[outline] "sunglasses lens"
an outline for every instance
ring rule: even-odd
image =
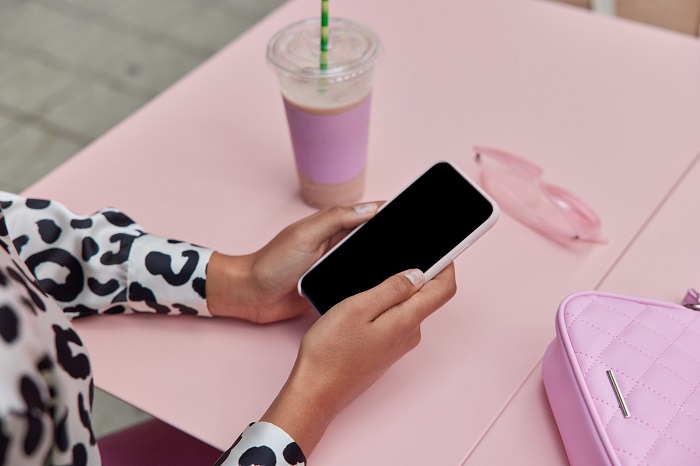
[[[517,200],[528,205],[537,204],[542,197],[537,184],[537,176],[534,176],[528,172],[516,169],[511,165],[504,163],[500,160],[489,157],[480,157],[480,163],[484,174],[488,174],[487,181],[490,189],[497,191],[497,196],[510,196]]]
[[[600,222],[593,212],[569,193],[560,188],[549,185],[540,185],[529,180],[518,177],[497,178],[484,173],[482,177],[482,184],[484,188],[498,203],[502,210],[518,221],[546,236],[557,241],[566,243],[572,240],[580,240],[602,242],[597,236],[600,229]]]
[[[506,183],[485,174],[482,178],[483,187],[498,203],[502,210],[518,221],[535,230],[549,237],[567,242],[578,235],[577,234],[558,209],[542,192],[536,185],[523,183]]]
[[[572,226],[580,239],[589,239],[598,235],[601,226],[601,222],[595,213],[581,200],[571,193],[557,186],[551,185],[545,185],[543,188],[545,193],[548,194],[552,202],[556,204],[563,215]]]
[[[598,234],[600,229],[600,221],[596,215],[583,201],[560,187],[544,183],[541,178],[541,169],[526,160],[496,149],[477,148],[477,159],[482,169],[482,186],[496,201],[504,212],[524,224],[550,238],[566,244],[574,240],[605,242]]]

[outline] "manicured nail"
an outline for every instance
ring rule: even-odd
[[[376,209],[376,204],[372,203],[368,203],[368,204],[357,205],[353,207],[356,213],[360,215],[364,215],[368,214],[372,212]]]
[[[403,273],[414,286],[417,286],[423,283],[425,278],[423,273],[421,270],[417,269],[413,269]]]

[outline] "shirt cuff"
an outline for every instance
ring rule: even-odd
[[[213,251],[210,249],[183,242],[150,235],[143,235],[135,240],[130,251],[127,284],[129,305],[137,312],[187,314],[191,315],[210,316],[206,301],[206,269]]]
[[[298,445],[285,431],[273,424],[266,422],[255,422],[245,429],[229,450],[222,455],[215,465],[224,466],[237,466],[243,464],[273,464],[306,465],[306,458]]]

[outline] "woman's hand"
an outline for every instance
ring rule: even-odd
[[[244,256],[229,256],[218,253],[212,255],[207,271],[207,304],[212,315],[241,318],[258,323],[267,323],[291,318],[299,315],[309,308],[309,302],[298,294],[296,289],[297,281],[310,266],[354,228],[370,219],[377,212],[378,202],[351,206],[340,206],[320,211],[285,228],[263,248],[252,254]]]
[[[313,450],[333,418],[346,406],[369,387],[395,362],[419,344],[421,322],[450,299],[456,292],[454,265],[450,265],[425,285],[422,271],[412,270],[391,277],[377,287],[344,300],[326,313],[309,329],[302,341],[295,365],[286,384],[261,420],[275,424],[287,432],[308,456]]]

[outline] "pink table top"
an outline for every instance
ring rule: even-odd
[[[700,217],[695,215],[700,197],[700,153],[695,163],[676,188],[672,190],[659,211],[641,231],[632,246],[597,288],[603,291],[646,297],[680,303],[687,288],[691,286],[698,287],[699,275],[695,258],[699,250],[697,232],[700,228]],[[504,410],[484,434],[484,436],[467,458],[466,465],[527,464],[542,466],[554,466],[567,464],[566,454],[548,403],[542,380],[541,367],[539,362]]]
[[[547,180],[562,184],[588,201],[600,215],[610,244],[569,250],[551,243],[503,215],[496,227],[457,259],[458,295],[423,325],[423,342],[337,418],[310,459],[316,464],[353,465],[358,457],[371,464],[464,464],[521,397],[517,389],[535,386],[538,360],[554,334],[553,317],[558,303],[570,292],[600,287],[623,292],[635,288],[662,299],[688,286],[691,275],[669,275],[663,262],[667,250],[688,254],[683,245],[663,237],[635,260],[649,222],[670,209],[663,201],[678,183],[684,188],[690,180],[683,178],[700,148],[700,43],[689,38],[595,15],[553,3],[524,0],[448,0],[442,3],[414,2],[397,12],[397,3],[386,0],[355,0],[332,5],[332,14],[362,21],[376,29],[385,43],[374,93],[366,199],[386,199],[438,158],[451,160],[476,178],[470,147],[479,143],[517,152],[544,167]],[[196,242],[233,254],[255,251],[287,224],[313,211],[300,201],[283,110],[275,79],[263,60],[267,38],[293,20],[317,15],[317,0],[292,0],[121,124],[24,193],[61,200],[76,211],[86,213],[108,204],[121,208],[151,232]],[[294,321],[261,327],[242,322],[159,316],[108,316],[83,320],[76,325],[91,352],[97,386],[222,449],[227,448],[248,422],[258,419],[286,379],[303,333],[316,319],[312,312]],[[545,423],[541,435],[557,433]],[[656,286],[643,287],[639,275]]]

